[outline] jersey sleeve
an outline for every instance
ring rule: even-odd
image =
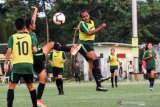
[[[52,50],[49,57],[49,60],[52,60],[53,52]]]
[[[7,47],[9,48],[13,48],[13,36],[10,36],[9,38]]]
[[[62,55],[63,59],[67,59],[67,57],[65,53],[66,52],[62,52]]]
[[[86,34],[91,30],[88,29],[88,25],[84,22],[82,22],[80,23],[80,27],[79,27],[81,32],[85,33]]]
[[[110,60],[110,56],[108,56],[108,60]]]
[[[31,36],[32,46],[32,47],[36,47],[36,44],[33,38]]]

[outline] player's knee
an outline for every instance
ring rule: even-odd
[[[15,83],[13,84],[14,83],[10,83],[9,88],[10,89],[14,90],[16,85]]]
[[[34,87],[32,83],[28,84],[27,83],[27,87],[29,91],[33,91],[34,89]]]

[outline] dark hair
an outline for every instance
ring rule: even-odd
[[[17,30],[20,30],[24,28],[25,26],[25,20],[24,22],[23,18],[17,18],[15,21],[15,25]]]
[[[33,22],[31,18],[29,18],[25,20],[26,24],[26,28],[30,28],[29,27]]]
[[[88,12],[88,11],[84,9],[84,11],[83,9],[80,13],[80,17],[82,17],[82,13],[87,12]]]

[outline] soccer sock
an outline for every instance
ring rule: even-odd
[[[113,81],[113,77],[111,77],[112,88],[113,87],[114,87]]]
[[[32,101],[33,107],[38,107],[37,104],[37,103],[36,90],[35,89],[31,91],[30,92],[31,99]]]
[[[151,87],[154,87],[154,78],[151,78]]]
[[[56,79],[56,85],[59,92],[61,91],[60,88],[60,83],[59,79]]]
[[[96,71],[93,69],[92,68],[92,73],[96,83],[97,87],[100,87],[101,85],[102,84],[98,81],[98,77]]]
[[[115,76],[115,84],[117,84],[117,76]]]
[[[150,85],[150,87],[152,87],[151,82],[151,78],[148,78]]]
[[[61,79],[59,79],[59,82],[61,91],[63,91],[63,80]]]
[[[14,98],[14,90],[10,89],[8,89],[7,96],[7,107],[12,107]]]
[[[39,101],[42,97],[44,91],[45,85],[46,84],[39,83],[37,90],[37,98]]]
[[[93,66],[96,73],[97,71],[97,74],[98,78],[102,78],[101,71],[99,67],[99,63],[98,59],[94,60],[93,61]]]

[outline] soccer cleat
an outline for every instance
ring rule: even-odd
[[[112,84],[112,88],[114,88],[114,84]]]
[[[72,47],[71,48],[70,52],[72,55],[76,55],[80,48],[81,48],[81,44],[77,44],[79,45],[76,45]]]
[[[118,84],[116,83],[115,85],[117,89],[118,85]]]
[[[97,87],[96,86],[96,91],[101,91],[105,92],[109,90],[108,89],[101,86]]]
[[[153,87],[150,87],[150,91],[153,91]]]
[[[102,82],[110,79],[111,77],[106,78],[104,77],[101,78],[97,81]]]
[[[43,104],[42,100],[37,100],[37,106],[40,107],[47,107],[47,106]]]

